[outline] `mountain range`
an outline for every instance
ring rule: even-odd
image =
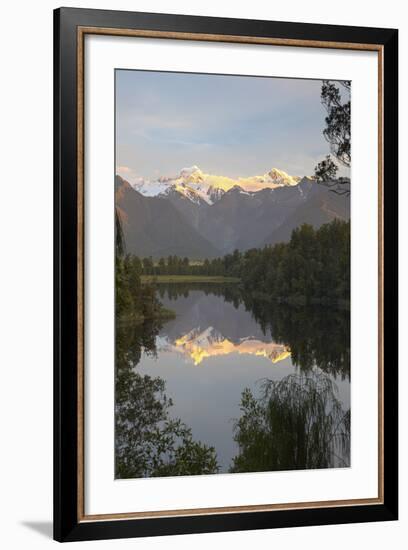
[[[162,176],[157,181],[142,180],[137,182],[134,186],[135,189],[145,196],[165,196],[173,192],[177,192],[190,200],[198,204],[204,202],[211,205],[218,201],[225,193],[235,187],[239,188],[244,192],[256,192],[266,188],[273,188],[296,185],[300,181],[301,177],[294,177],[289,175],[285,172],[274,168],[269,172],[263,175],[235,179],[225,176],[214,175],[205,173],[195,165],[188,168],[183,168],[178,176]]]
[[[183,169],[176,177],[162,177],[155,181],[141,180],[133,185],[116,175],[115,186],[116,206],[123,229],[127,251],[136,255],[158,257],[171,255],[186,256],[192,259],[212,258],[231,252],[235,249],[243,250],[289,240],[293,229],[305,222],[317,227],[336,218],[348,220],[350,216],[350,196],[336,194],[328,186],[320,184],[310,177],[291,176],[275,168],[263,175],[237,179],[203,173],[197,166]]]

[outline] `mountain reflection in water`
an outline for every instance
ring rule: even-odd
[[[162,352],[173,352],[181,354],[187,361],[199,366],[207,358],[214,357],[236,353],[253,355],[268,358],[273,364],[286,358],[290,355],[290,351],[287,346],[273,342],[264,342],[255,338],[247,337],[234,342],[225,337],[213,327],[209,327],[203,330],[199,326],[174,341],[170,343],[166,338],[159,339],[157,349]]]
[[[116,477],[130,477],[321,468],[349,466],[350,460],[350,380],[349,313],[321,308],[293,308],[256,302],[232,285],[171,285],[159,285],[160,299],[164,306],[176,312],[176,318],[161,325],[147,324],[137,327],[117,326],[116,376]],[[174,433],[165,433],[154,444],[153,435],[167,423],[181,423]],[[127,394],[125,373],[139,384],[137,396]],[[166,413],[154,419],[146,407],[159,408],[165,403]],[[139,425],[137,434],[133,421],[147,417],[150,426]],[[184,439],[180,437],[180,426],[191,432]],[[140,394],[150,392],[148,398],[140,400]],[[148,390],[144,389],[145,381],[152,382]],[[170,440],[172,444],[167,449],[164,443]]]

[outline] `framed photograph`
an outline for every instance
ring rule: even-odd
[[[397,30],[63,8],[54,14],[55,212],[55,382],[54,539],[66,541],[391,520],[397,520]]]

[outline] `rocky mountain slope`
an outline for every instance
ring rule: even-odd
[[[152,256],[156,258],[170,254],[191,258],[214,257],[219,255],[220,251],[195,229],[191,225],[179,210],[168,200],[158,197],[151,198],[143,196],[132,188],[129,183],[116,175],[116,206],[122,226],[125,240],[126,252],[141,256]]]
[[[292,230],[303,223],[308,223],[317,228],[337,217],[346,220],[350,218],[350,198],[346,195],[338,195],[329,188],[308,177],[294,177],[274,168],[263,176],[236,179],[206,174],[195,166],[190,169],[183,169],[177,178],[162,178],[154,182],[143,181],[132,186],[117,175],[116,182],[116,204],[123,226],[127,250],[135,254],[157,257],[177,254],[194,259],[210,258],[231,252],[236,248],[241,250],[289,240]]]

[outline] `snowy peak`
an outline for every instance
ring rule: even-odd
[[[183,178],[190,182],[199,182],[204,180],[204,175],[203,173],[198,166],[194,165],[191,167],[187,168],[183,168],[180,173],[180,178]]]
[[[170,184],[168,179],[161,178],[156,181],[144,181],[133,184],[133,188],[140,193],[147,197],[151,197],[166,194],[171,186],[171,182]]]
[[[210,185],[207,191],[208,203],[213,204],[219,200],[221,199],[221,198],[225,193],[225,191],[221,188],[214,187],[213,185]]]
[[[227,192],[235,188],[244,193],[255,193],[264,189],[273,189],[281,187],[298,185],[302,178],[296,176],[292,176],[281,170],[273,168],[265,174],[246,177],[231,178],[226,176],[204,173],[198,166],[194,165],[182,169],[177,176],[161,176],[156,181],[144,180],[139,181],[132,186],[139,192],[147,197],[168,195],[173,192],[177,193],[197,204],[204,202],[211,205],[218,201]]]
[[[301,178],[296,176],[291,176],[285,172],[276,168],[272,168],[272,169],[268,174],[269,178],[277,184],[280,185],[295,185],[299,182]]]
[[[276,168],[272,168],[270,171],[262,175],[245,178],[238,178],[237,183],[246,191],[251,192],[256,192],[266,188],[272,189],[285,186],[296,186],[302,178],[295,176],[291,176],[285,172]]]
[[[191,186],[184,183],[176,183],[168,187],[166,191],[161,194],[163,196],[168,196],[172,193],[180,195],[185,198],[196,204],[200,205],[208,202],[193,188]]]

